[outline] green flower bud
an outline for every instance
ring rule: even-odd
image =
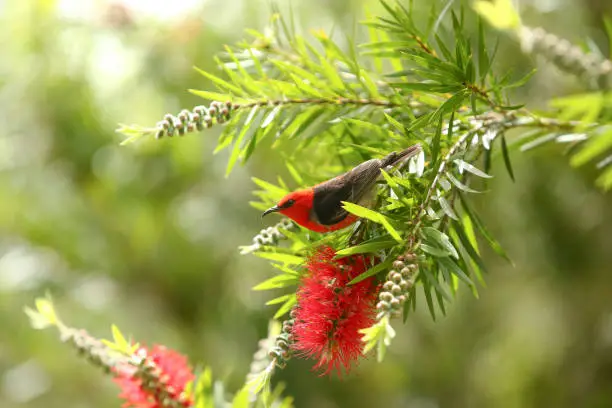
[[[189,121],[190,117],[190,112],[186,110],[182,110],[179,114],[178,117],[179,121],[184,125]]]
[[[394,298],[389,304],[392,310],[396,310],[400,308],[401,306],[401,304],[399,300],[400,299]]]
[[[402,290],[400,285],[393,285],[391,292],[393,296],[397,296],[396,297],[402,294]]]
[[[407,267],[404,267],[400,272],[403,277],[408,278],[412,275],[413,272],[411,268]]]
[[[193,112],[201,117],[205,116],[205,113],[207,109],[205,106],[199,105],[201,106],[196,106],[193,110]]]
[[[163,120],[157,123],[157,127],[160,128],[164,129],[164,130],[168,129],[171,125],[170,125],[169,121],[165,120]]]

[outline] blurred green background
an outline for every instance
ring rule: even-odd
[[[189,355],[192,362],[207,364],[233,391],[242,384],[258,339],[264,336],[273,310],[263,304],[275,294],[250,291],[252,286],[273,273],[265,261],[238,254],[237,245],[248,244],[263,225],[258,212],[249,207],[252,175],[271,179],[282,166],[275,151],[258,150],[249,164],[224,179],[227,154],[212,155],[219,128],[180,139],[150,140],[120,148],[121,137],[113,132],[118,123],[153,124],[165,114],[202,103],[185,89],[209,89],[213,86],[192,70],[193,65],[215,71],[211,56],[226,44],[242,39],[245,28],[263,29],[271,15],[269,2],[250,0],[200,0],[158,1],[0,0],[0,383],[0,407],[119,407],[116,385],[58,341],[55,333],[33,331],[21,309],[49,289],[64,320],[99,337],[109,337],[111,322],[146,344],[162,343]],[[297,407],[318,408],[351,407],[612,407],[612,198],[592,187],[592,174],[572,170],[555,146],[541,151],[513,156],[517,182],[513,185],[497,162],[490,193],[477,198],[476,206],[514,260],[514,267],[487,253],[490,274],[478,300],[464,289],[445,317],[433,322],[424,306],[403,326],[397,322],[398,335],[382,365],[368,358],[344,380],[320,378],[310,371],[311,362],[295,360],[276,378],[286,382]],[[522,0],[521,9],[525,21],[577,42],[589,37],[605,51],[608,45],[602,30],[602,14],[612,15],[612,4],[607,0]],[[578,81],[521,54],[516,45],[502,35],[497,70],[515,69],[518,76],[537,65],[540,71],[527,86],[517,91],[513,103],[527,102],[530,108],[544,108],[547,98],[581,91]],[[294,13],[304,33],[311,27],[353,33],[367,6],[373,14],[382,10],[376,0],[327,1],[293,2]],[[280,10],[286,10],[288,2],[279,1]]]

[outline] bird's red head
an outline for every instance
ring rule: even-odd
[[[278,212],[290,218],[299,224],[306,227],[310,227],[311,221],[310,219],[313,206],[313,202],[314,192],[312,188],[299,190],[289,193],[279,201],[277,205],[265,211],[262,215],[262,217],[273,212]]]

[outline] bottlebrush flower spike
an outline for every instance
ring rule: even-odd
[[[156,345],[149,349],[142,347],[135,353],[143,358],[143,364],[137,367],[130,365],[123,365],[116,369],[116,376],[114,380],[121,389],[120,397],[126,401],[122,406],[126,408],[130,407],[137,408],[165,408],[169,406],[176,407],[189,407],[194,403],[184,393],[186,386],[195,378],[184,356],[163,346]]]
[[[328,374],[334,369],[341,377],[343,369],[348,372],[352,363],[362,354],[363,346],[359,330],[369,327],[375,323],[375,306],[377,288],[372,277],[350,286],[346,284],[369,268],[368,258],[362,255],[356,255],[334,260],[336,253],[332,248],[325,246],[318,249],[307,261],[308,272],[297,292],[297,302],[293,332],[294,341],[293,349],[304,356],[318,360],[313,369],[322,371],[322,375]]]

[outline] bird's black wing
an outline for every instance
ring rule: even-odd
[[[345,219],[348,213],[342,206],[342,201],[357,203],[369,192],[379,176],[382,162],[378,159],[372,159],[361,164],[346,173],[314,187],[313,211],[317,221],[323,225],[333,225]]]

